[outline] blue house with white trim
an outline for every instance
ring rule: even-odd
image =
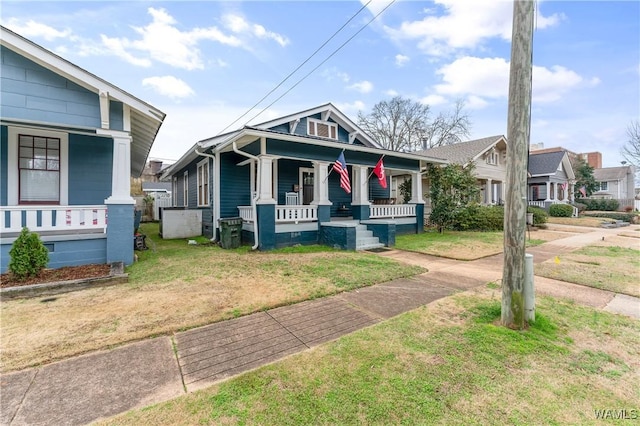
[[[4,27],[0,27],[0,270],[6,272],[10,259],[9,250],[23,226],[38,233],[50,252],[49,268],[96,263],[101,264],[119,261],[129,264],[133,262],[134,201],[130,194],[130,175],[140,176],[149,152],[165,116],[161,111]]]
[[[180,160],[167,169],[161,179],[171,180],[174,207],[200,211],[202,235],[219,239],[219,219],[242,217],[242,240],[261,250],[265,250],[298,244],[326,244],[347,249],[363,249],[394,244],[396,234],[422,232],[424,204],[421,185],[421,173],[428,163],[445,163],[445,160],[381,149],[380,145],[333,105],[330,103],[200,141],[187,151]],[[389,185],[394,175],[412,175],[412,198],[408,204],[398,204],[391,194]],[[345,157],[352,190],[349,194],[341,187],[338,173],[332,171],[332,166],[342,152]],[[383,187],[372,170],[382,157],[385,170],[387,187]]]

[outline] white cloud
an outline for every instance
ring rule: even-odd
[[[166,10],[150,7],[147,12],[152,16],[153,22],[143,27],[133,27],[134,31],[139,34],[141,38],[137,40],[131,40],[127,38],[112,38],[105,35],[101,36],[104,45],[114,54],[135,65],[146,66],[151,59],[179,68],[190,70],[204,68],[200,50],[196,47],[201,40],[213,41],[238,48],[243,43],[233,35],[226,35],[215,27],[203,28],[195,28],[190,31],[182,31],[175,26],[176,21]],[[133,52],[144,56],[141,58],[135,56]]]
[[[335,79],[337,79],[347,84],[350,80],[350,75],[345,72],[339,71],[336,67],[332,67],[323,70],[320,75],[330,82]]]
[[[398,94],[400,93],[393,89],[388,89],[390,90],[386,90],[384,93],[389,96],[394,97],[400,95]]]
[[[395,57],[395,62],[396,66],[401,67],[402,67],[407,64],[410,60],[410,57],[401,54],[397,54]]]
[[[446,98],[440,95],[432,94],[427,96],[420,99],[420,103],[425,104],[423,105],[435,106],[443,104],[447,102]]]
[[[60,38],[68,38],[72,36],[72,32],[70,29],[58,30],[50,26],[30,20],[23,22],[16,18],[10,18],[7,22],[3,22],[3,25],[15,32],[27,38],[41,38],[50,41]]]
[[[508,96],[509,64],[504,58],[480,58],[467,56],[457,59],[452,63],[444,66],[436,72],[442,76],[443,83],[435,85],[436,92],[441,95],[458,96],[474,96],[478,98],[473,100],[477,105],[482,98],[504,98]],[[598,78],[587,81],[577,73],[562,66],[554,66],[547,68],[533,65],[533,100],[539,102],[552,102],[558,100],[566,93],[573,89],[582,85],[589,85],[597,84]]]
[[[280,46],[284,47],[290,43],[289,39],[282,35],[265,29],[262,25],[248,22],[246,19],[241,16],[232,14],[225,14],[222,19],[226,28],[237,34],[246,34],[254,36],[260,39],[271,39],[277,42]]]
[[[366,107],[365,103],[359,100],[349,103],[348,102],[342,103],[339,102],[335,103],[336,107],[341,111],[347,115],[354,116],[360,111],[364,111]]]
[[[347,86],[347,89],[354,90],[364,94],[369,93],[373,90],[373,84],[367,80],[363,80],[365,81],[357,82],[349,86]]]
[[[450,54],[456,49],[472,49],[479,46],[488,39],[497,37],[506,40],[510,40],[511,34],[513,6],[513,2],[490,0],[436,0],[437,9],[429,9],[424,11],[429,14],[421,20],[403,22],[398,28],[384,27],[388,35],[395,40],[417,40],[419,48],[429,54],[439,56]],[[557,14],[546,17],[538,11],[536,22],[536,28],[541,29],[558,24],[565,16]]]
[[[469,109],[481,109],[487,106],[489,103],[483,99],[477,96],[471,95],[465,99],[465,107]]]
[[[164,95],[174,99],[186,98],[195,94],[189,85],[184,81],[173,76],[156,76],[143,79],[142,84],[145,87],[150,87],[161,95]]]

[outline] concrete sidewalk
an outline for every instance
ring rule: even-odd
[[[502,278],[502,254],[467,263],[420,254],[389,250],[380,255],[427,267],[429,272],[407,279],[401,279],[324,298],[278,308],[164,337],[155,338],[109,350],[81,356],[44,366],[0,376],[0,424],[5,425],[74,425],[85,424],[133,409],[164,401],[207,386],[218,381],[296,353],[455,293],[471,289]],[[572,299],[581,304],[640,318],[640,299],[568,283],[536,277],[536,293]],[[534,253],[534,261],[539,262],[601,239],[603,235],[599,230],[547,243],[529,250]],[[607,236],[616,230],[603,230]]]

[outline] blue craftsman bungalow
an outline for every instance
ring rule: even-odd
[[[349,249],[362,249],[394,244],[396,233],[416,233],[422,231],[424,206],[420,174],[428,162],[441,163],[445,161],[408,153],[395,152],[381,149],[380,145],[330,103],[197,142],[177,163],[166,170],[162,178],[173,181],[173,204],[190,211],[200,210],[202,234],[214,238],[220,238],[219,218],[242,217],[242,240],[261,250],[293,245],[318,243]],[[390,187],[394,175],[412,176],[412,199],[406,204],[396,203],[395,188]],[[340,186],[340,175],[333,170],[333,165],[342,152],[345,158],[351,189],[350,194]],[[386,189],[372,171],[381,158],[385,171]]]
[[[55,54],[5,28],[0,26],[1,81],[0,85],[0,256],[2,273],[7,270],[11,245],[23,226],[38,233],[50,251],[49,267],[55,267],[121,261],[129,265],[133,260],[134,201],[130,195],[130,176],[141,174],[151,147],[165,116],[162,112]]]

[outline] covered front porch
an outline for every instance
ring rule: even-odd
[[[235,168],[249,165],[248,191],[252,196],[249,203],[237,204],[237,215],[243,219],[243,240],[262,250],[299,244],[326,244],[346,249],[364,249],[394,244],[396,234],[423,232],[424,203],[420,171],[425,160],[409,154],[392,152],[360,146],[350,146],[344,149],[344,144],[330,144],[335,146],[305,146],[298,141],[294,143],[262,137],[259,142],[246,144],[242,149],[236,145],[234,154],[246,155],[248,160],[237,162]],[[411,199],[405,204],[399,204],[391,194],[390,188],[393,175],[412,177]],[[342,152],[345,156],[350,184],[350,193],[340,186],[340,175],[333,170],[334,161]],[[372,171],[379,159],[383,158],[386,177],[384,187]],[[255,152],[258,145],[261,152]]]

